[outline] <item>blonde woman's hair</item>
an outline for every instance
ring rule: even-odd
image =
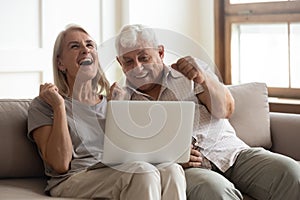
[[[63,49],[62,45],[66,35],[68,32],[76,30],[81,31],[86,34],[89,35],[85,29],[80,26],[76,25],[68,25],[65,30],[61,31],[58,35],[55,42],[53,52],[53,70],[54,82],[57,87],[58,87],[60,94],[66,97],[70,97],[71,93],[70,88],[68,84],[66,74],[58,68],[58,58],[59,58],[61,54]],[[101,67],[99,62],[98,61],[97,75],[93,78],[92,83],[92,88],[95,93],[96,94],[100,94],[104,91],[107,95],[109,93],[109,89],[110,85]]]

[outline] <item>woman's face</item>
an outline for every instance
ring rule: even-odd
[[[98,57],[96,49],[96,44],[89,35],[85,33],[80,30],[72,30],[67,32],[64,39],[62,43],[62,52],[58,59],[58,66],[59,70],[65,71],[67,76],[68,84],[73,84],[77,81],[84,82],[91,80],[96,76],[98,64]]]

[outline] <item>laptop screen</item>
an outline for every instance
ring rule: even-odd
[[[105,130],[103,159],[102,162],[108,164],[115,164],[133,161],[144,161],[152,163],[175,162],[187,162],[189,159],[193,128],[195,103],[187,101],[109,101],[107,110]]]

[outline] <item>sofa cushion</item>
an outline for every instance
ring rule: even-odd
[[[300,114],[284,113],[272,112],[271,111],[270,116],[271,121],[270,122],[271,126],[272,138],[272,146],[271,150],[277,153],[283,154],[293,158],[296,160],[300,161],[300,153],[299,148],[300,140],[300,136],[299,132],[300,128]]]
[[[43,165],[39,156],[37,150],[35,146],[27,137],[27,110],[31,101],[32,100],[23,100],[1,99],[0,102],[0,125],[1,129],[0,134],[0,156],[1,160],[0,165],[0,178],[9,177],[32,177],[43,176]]]
[[[46,180],[41,178],[29,178],[23,179],[16,178],[12,179],[0,179],[0,195],[1,199],[26,199],[30,200],[39,199],[51,199],[49,196],[48,198],[44,192],[44,189],[46,185]]]
[[[271,140],[270,123],[270,119],[268,99],[268,93],[266,84],[264,83],[252,82],[254,83],[248,83],[236,85],[232,85],[228,86],[234,98],[235,102],[235,110],[233,114],[229,120],[232,125],[235,129],[238,136],[240,138],[250,146],[260,146],[269,149],[272,144]]]
[[[48,196],[44,193],[44,189],[46,185],[46,179],[40,178],[32,178],[20,179],[15,178],[17,179],[0,179],[0,199],[11,200],[15,199],[30,200],[47,200],[56,199],[71,200],[75,200],[75,198],[57,198]],[[78,198],[76,198],[76,200],[81,200]]]

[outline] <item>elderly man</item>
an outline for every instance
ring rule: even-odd
[[[117,59],[126,77],[126,85],[123,89],[115,82],[110,90],[112,99],[146,100],[192,101],[196,103],[194,127],[194,136],[197,141],[191,149],[190,159],[189,163],[180,163],[184,169],[187,182],[187,199],[242,199],[241,191],[259,200],[272,199],[288,199],[293,200],[300,199],[300,168],[297,162],[288,157],[272,153],[262,148],[251,148],[237,137],[233,128],[227,120],[234,110],[234,101],[229,91],[206,67],[205,63],[191,57],[183,57],[170,66],[164,65],[164,46],[158,43],[154,30],[140,25],[126,25],[121,30],[115,41],[117,53]]]

